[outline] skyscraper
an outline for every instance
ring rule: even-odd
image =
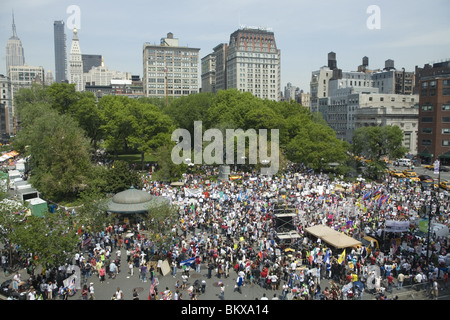
[[[76,83],[76,91],[84,91],[84,87],[85,87],[83,79],[83,64],[81,50],[79,45],[79,41],[76,27],[74,28],[72,42],[70,51],[69,68],[69,83]]]
[[[25,62],[24,52],[21,41],[17,35],[16,28],[14,20],[14,13],[12,19],[12,36],[8,39],[6,47],[6,72],[7,74],[10,66],[23,66]]]
[[[267,29],[246,27],[238,30],[231,34],[227,52],[226,64],[227,80],[227,88],[235,88],[243,92],[250,92],[255,96],[260,98],[278,101],[281,99],[280,68],[281,51],[277,48],[273,31]]]
[[[55,82],[60,83],[63,81],[67,80],[67,52],[66,39],[66,35],[64,31],[64,21],[54,21],[54,40],[55,62]]]
[[[143,87],[144,95],[151,97],[179,97],[199,92],[199,53],[200,49],[183,46],[179,46],[178,38],[174,38],[172,33],[168,33],[166,38],[162,38],[159,45],[153,45],[149,43],[144,43],[143,48]]]

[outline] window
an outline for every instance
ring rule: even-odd
[[[422,141],[422,145],[425,146],[430,146],[432,143],[433,142],[429,139],[423,139]]]
[[[424,89],[428,88],[428,82],[422,82],[422,88]]]
[[[450,103],[446,103],[448,104],[443,104],[442,107],[442,111],[450,111]]]
[[[436,86],[436,81],[434,80],[432,81],[430,81],[430,88],[435,88]]]
[[[450,134],[450,128],[442,128],[441,130],[442,134]]]
[[[432,128],[422,128],[421,131],[423,134],[431,134],[432,132]]]
[[[450,79],[444,79],[443,82],[443,86],[450,86]]]
[[[450,122],[450,117],[442,117],[442,122]]]
[[[433,122],[433,117],[422,117],[422,122]]]
[[[442,140],[442,146],[450,146],[450,140]]]
[[[442,90],[442,94],[448,96],[450,95],[450,87],[448,88],[443,88]]]
[[[433,106],[430,104],[426,104],[424,105],[423,105],[421,109],[423,110],[421,111],[431,111],[433,110]]]

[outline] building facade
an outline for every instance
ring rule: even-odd
[[[403,140],[403,145],[408,150],[407,152],[414,155],[417,154],[417,146],[419,103],[419,95],[413,95],[389,94],[376,93],[374,94],[359,94],[349,95],[349,99],[354,107],[354,128],[373,126],[398,126],[402,131],[404,135]]]
[[[226,60],[228,49],[228,44],[222,43],[213,48],[213,52],[215,59],[215,92],[222,90],[227,90],[227,77]]]
[[[418,145],[418,154],[424,163],[431,163],[436,160],[440,160],[442,164],[450,165],[450,61],[445,62],[436,64],[432,67],[427,65],[421,70],[419,86],[419,122]]]
[[[83,64],[81,51],[79,43],[78,32],[76,28],[74,28],[72,42],[70,51],[69,68],[69,83],[77,85],[75,87],[76,91],[84,91],[85,87],[83,76]]]
[[[312,71],[312,75],[310,85],[310,110],[313,112],[319,112],[319,99],[328,97],[328,84],[333,75],[332,71],[328,66],[324,66],[317,70],[313,72]]]
[[[0,126],[1,138],[3,142],[8,140],[10,136],[15,134],[14,127],[13,109],[12,96],[12,89],[10,80],[7,76],[0,74],[0,116],[1,120]]]
[[[82,54],[83,68],[83,73],[87,73],[94,67],[98,67],[102,66],[102,64],[103,60],[102,55],[92,54]]]
[[[265,29],[259,28],[241,28],[230,35],[230,39],[227,50],[226,63],[227,88],[235,88],[242,92],[250,92],[256,97],[277,101],[281,101],[281,70],[280,66],[281,60],[281,53],[276,45],[274,33]]]
[[[59,83],[63,82],[67,80],[67,43],[65,31],[65,26],[64,21],[54,21],[54,43],[55,65],[55,82]]]
[[[215,93],[216,91],[215,82],[216,84],[216,74],[215,70],[216,64],[216,59],[214,53],[211,53],[201,59],[201,76],[202,84],[201,88],[202,92],[211,92]]]
[[[44,84],[45,78],[44,68],[41,66],[37,67],[33,66],[29,66],[25,64],[26,65],[20,66],[10,66],[8,74],[11,82],[12,92],[13,99],[15,94],[20,88],[30,88],[33,83],[39,83]]]
[[[183,46],[179,46],[179,40],[173,37],[173,33],[168,33],[166,38],[162,38],[159,45],[147,43],[143,44],[143,91],[145,96],[162,98],[167,97],[179,97],[199,92],[199,77],[200,79],[199,53],[200,49],[187,47]]]
[[[121,72],[107,69],[109,68],[104,65],[103,58],[100,66],[92,67],[88,72],[83,74],[83,79],[85,86],[107,86],[111,85],[111,81],[114,79],[119,80],[131,80],[131,74],[126,72]]]
[[[12,20],[12,36],[8,39],[6,47],[6,73],[11,66],[23,66],[25,63],[24,50],[21,41],[17,35],[16,28],[14,20],[14,14]]]

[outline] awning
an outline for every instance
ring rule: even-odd
[[[450,158],[450,151],[447,151],[447,152],[443,154],[438,156],[440,158]]]
[[[322,240],[332,246],[339,249],[344,248],[353,247],[362,245],[361,242],[353,238],[331,228],[327,226],[323,225],[317,225],[305,229],[305,231]]]
[[[418,153],[419,156],[424,157],[431,157],[433,156],[426,147],[421,153]]]

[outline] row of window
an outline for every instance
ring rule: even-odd
[[[428,146],[432,145],[432,140],[428,139],[424,139],[421,141],[421,145],[424,146]],[[442,140],[441,145],[444,146],[450,146],[450,140]]]
[[[425,104],[421,107],[422,111],[433,111],[433,105],[432,105],[428,103],[426,104]],[[450,111],[450,103],[447,103],[442,105],[442,111]]]
[[[433,121],[433,117],[422,117],[421,119],[423,123],[432,123]],[[441,117],[442,122],[446,122],[444,123],[450,122],[450,117]]]
[[[433,130],[432,128],[422,128],[421,131],[421,133],[426,134],[430,134],[434,131]],[[441,134],[450,134],[450,128],[442,128],[441,130]]]

